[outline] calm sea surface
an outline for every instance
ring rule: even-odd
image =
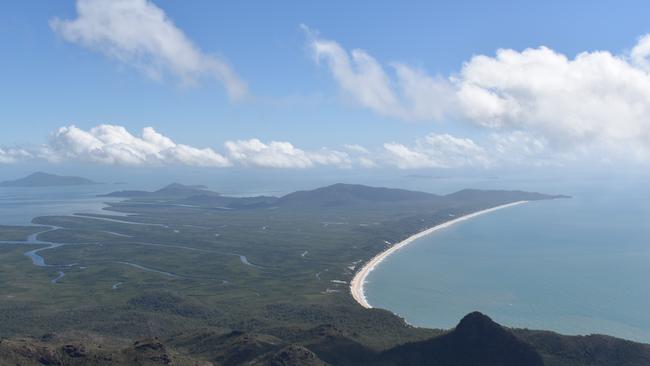
[[[36,188],[18,187],[0,187],[0,225],[29,225],[34,217],[52,215],[71,215],[75,213],[99,213],[115,215],[120,215],[118,213],[102,210],[105,202],[117,200],[113,198],[101,198],[96,195],[123,188],[104,185],[93,185],[91,186],[57,187],[40,187]]]
[[[650,225],[650,190],[647,185],[610,184],[574,186],[572,191],[558,192],[573,194],[573,199],[534,202],[498,211],[463,222],[417,241],[387,259],[369,275],[365,293],[373,306],[392,310],[414,325],[443,328],[453,327],[463,315],[475,310],[483,311],[497,321],[510,326],[552,330],[567,334],[602,333],[650,343]]]

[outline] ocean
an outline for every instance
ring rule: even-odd
[[[574,196],[570,199],[533,202],[501,210],[474,218],[420,239],[389,257],[369,275],[365,288],[366,297],[372,306],[387,309],[402,316],[413,325],[438,328],[452,328],[468,312],[479,310],[502,324],[514,327],[551,330],[566,334],[585,334],[600,333],[650,343],[650,189],[646,183],[611,181],[573,183],[562,192],[562,184],[555,184],[549,193],[566,193]]]
[[[90,185],[86,186],[48,187],[0,187],[0,225],[29,225],[34,217],[53,215],[71,215],[75,213],[87,213],[119,215],[119,213],[102,210],[106,206],[104,202],[116,201],[116,198],[107,198],[97,197],[97,195],[124,188],[104,185]]]

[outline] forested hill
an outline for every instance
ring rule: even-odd
[[[306,208],[310,207],[315,208],[389,205],[400,206],[411,206],[434,205],[441,206],[465,204],[495,204],[526,200],[537,200],[561,198],[566,196],[550,195],[531,192],[518,191],[465,189],[448,195],[438,195],[429,193],[392,188],[376,187],[354,184],[346,184],[340,183],[311,190],[298,191],[279,197],[266,196],[238,197],[225,196],[213,191],[209,190],[204,186],[191,186],[175,183],[154,191],[118,191],[106,194],[107,197],[118,197],[142,200],[166,200],[172,203],[190,204],[205,207],[250,208],[273,207],[285,207],[290,208],[301,207]]]

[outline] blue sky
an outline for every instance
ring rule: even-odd
[[[132,63],[109,56],[99,48],[73,40],[51,25],[53,18],[72,23],[79,17],[75,1],[9,2],[0,16],[0,66],[3,75],[0,98],[4,101],[0,116],[4,127],[0,147],[25,150],[36,157],[6,159],[23,164],[46,160],[52,149],[33,154],[34,146],[47,145],[59,128],[72,125],[85,132],[103,124],[121,126],[136,137],[148,126],[177,143],[196,148],[209,148],[235,165],[264,166],[266,159],[234,158],[233,152],[223,146],[228,141],[258,139],[265,147],[272,141],[286,142],[308,153],[306,159],[317,160],[321,148],[350,155],[344,167],[357,166],[357,154],[343,145],[358,145],[369,151],[375,165],[405,168],[476,166],[483,168],[512,164],[526,166],[576,164],[593,149],[612,148],[596,159],[600,162],[622,161],[645,162],[648,124],[646,120],[632,121],[621,138],[616,130],[592,140],[584,140],[591,130],[569,138],[576,120],[590,115],[579,111],[562,126],[546,124],[547,112],[530,117],[530,123],[516,124],[510,121],[532,113],[499,114],[497,127],[487,122],[494,115],[483,111],[477,116],[465,106],[461,113],[446,104],[435,107],[442,113],[423,113],[411,111],[414,101],[404,97],[391,63],[400,62],[432,79],[445,79],[443,87],[460,88],[448,83],[476,54],[494,58],[498,48],[516,51],[543,46],[571,60],[579,53],[606,49],[613,57],[628,60],[639,39],[650,31],[646,16],[649,4],[639,1],[562,1],[536,2],[506,1],[415,1],[241,2],[133,0],[164,12],[175,28],[205,56],[224,60],[247,86],[246,98],[233,101],[220,81],[202,80],[189,87],[164,70],[162,80],[153,80]],[[363,49],[382,69],[387,85],[400,100],[396,108],[363,99],[362,94],[372,90],[375,79],[355,78],[355,83],[369,82],[363,90],[345,88],[346,78],[337,78],[331,64],[335,56],[327,52],[316,55],[313,47],[320,42],[335,42],[349,57],[353,49]],[[538,141],[544,148],[521,159],[494,157],[495,133],[503,140],[515,131],[518,140]],[[623,82],[623,88],[629,87],[632,96],[609,106],[611,111],[621,103],[636,108],[636,99],[643,98],[647,84],[633,85]],[[506,96],[522,88],[521,84],[503,86],[499,79],[484,87]],[[514,98],[520,108],[549,106],[541,93],[532,102],[516,94]],[[83,160],[80,153],[58,152],[52,164],[65,160]],[[439,95],[429,91],[421,95],[423,106],[438,103]],[[595,80],[587,86],[596,90],[613,88],[611,80]],[[112,159],[102,160],[104,155],[90,162],[125,165],[132,163]],[[628,69],[647,73],[640,63],[629,62]],[[386,143],[400,144],[399,151],[386,152]],[[620,150],[632,141],[639,146],[634,151]],[[103,1],[87,0],[88,6],[100,6]],[[506,153],[509,157],[523,154],[514,150]],[[316,166],[298,163],[290,167]],[[301,30],[301,24],[308,26],[311,31]],[[249,152],[250,145],[238,147]],[[156,157],[158,165],[166,158]],[[592,130],[604,130],[596,124]],[[174,163],[186,163],[175,157]]]

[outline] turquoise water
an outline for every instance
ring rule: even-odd
[[[500,323],[510,326],[552,330],[567,334],[602,333],[639,341],[650,343],[650,225],[650,192],[646,185],[624,186],[617,184],[605,184],[599,187],[577,188],[573,199],[535,202],[501,210],[466,221],[421,239],[388,258],[370,274],[365,289],[370,304],[393,311],[415,325],[442,328],[452,328],[464,314],[476,310],[484,312]]]

